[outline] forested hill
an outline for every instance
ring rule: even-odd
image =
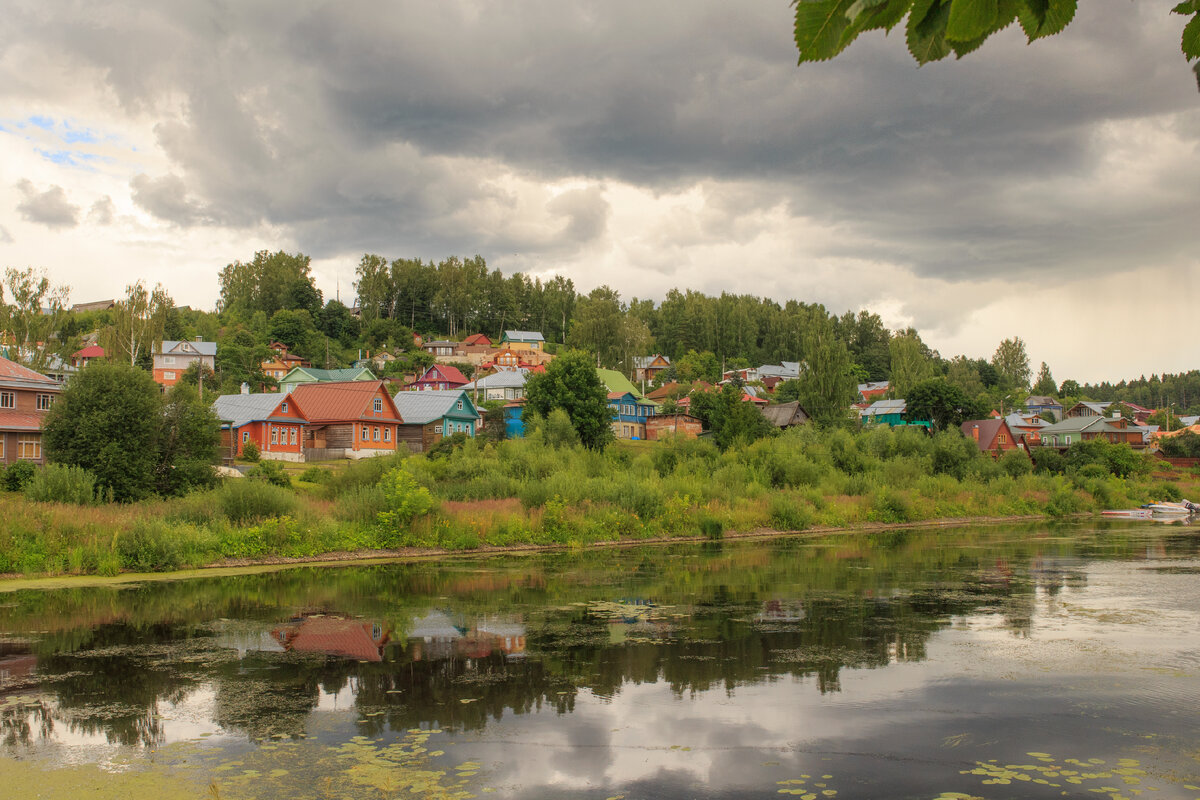
[[[1069,378],[1058,384],[1046,363],[1034,371],[1019,335],[998,343],[991,359],[947,358],[926,346],[916,330],[890,331],[878,315],[867,311],[831,313],[820,304],[725,293],[715,297],[689,289],[672,289],[661,302],[625,296],[606,285],[580,295],[571,280],[558,275],[543,279],[489,269],[483,257],[450,257],[438,262],[364,254],[356,269],[355,302],[324,298],[316,287],[307,255],[261,251],[248,262],[236,261],[218,271],[220,298],[216,311],[200,311],[146,286],[113,287],[116,309],[72,311],[68,290],[35,270],[6,269],[0,317],[11,350],[36,367],[52,356],[67,357],[92,333],[114,354],[134,361],[147,358],[153,339],[201,338],[219,343],[218,378],[225,389],[252,378],[268,343],[277,340],[319,366],[346,366],[363,353],[383,348],[412,350],[412,331],[427,337],[459,339],[470,333],[483,333],[496,340],[504,330],[539,330],[549,343],[592,351],[603,365],[631,372],[634,357],[662,352],[678,365],[672,378],[716,380],[723,369],[790,362],[831,363],[856,382],[889,380],[897,397],[921,381],[942,375],[973,398],[982,396],[992,404],[1024,390],[1061,397],[1127,401],[1154,408],[1174,403],[1177,413],[1200,408],[1200,372],[1082,386]]]

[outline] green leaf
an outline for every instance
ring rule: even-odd
[[[958,59],[979,48],[989,37],[1010,25],[1017,16],[1023,4],[1020,0],[997,0],[997,14],[992,26],[974,39],[963,41],[950,41],[950,45],[953,49]]]
[[[1189,15],[1197,13],[1200,13],[1200,0],[1186,0],[1172,9],[1172,13],[1184,15]]]
[[[949,5],[936,0],[915,0],[909,15],[906,32],[906,42],[911,55],[921,65],[944,58],[952,51],[945,39],[945,30],[949,15]]]
[[[843,50],[852,39],[845,39],[843,35],[850,23],[846,13],[854,0],[801,0],[796,5],[795,39],[800,55],[800,62],[829,60]]]
[[[855,37],[861,32],[882,29],[889,31],[902,20],[911,7],[913,0],[887,0],[886,3],[867,9],[856,17],[852,17],[851,29]]]
[[[1077,0],[1049,0],[1045,17],[1036,36],[1030,40],[1056,34],[1062,31],[1073,19],[1077,9]]]
[[[971,41],[985,36],[995,23],[998,12],[998,0],[951,0],[949,16],[946,28],[946,39],[954,41]]]
[[[1018,20],[1029,41],[1033,40],[1044,23],[1049,5],[1049,0],[1023,0],[1018,11]]]
[[[1182,51],[1189,61],[1200,57],[1200,12],[1188,22],[1183,31],[1181,45]]]

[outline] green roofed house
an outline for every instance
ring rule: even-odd
[[[606,386],[608,393],[617,393],[619,394],[630,393],[640,400],[644,397],[637,387],[623,374],[619,371],[606,369],[597,369],[596,372],[601,382]]]
[[[279,380],[280,392],[289,393],[297,386],[310,383],[324,383],[354,381],[374,381],[379,379],[366,367],[359,367],[330,370],[307,367],[295,367]]]
[[[417,453],[425,452],[439,440],[457,433],[462,433],[474,438],[480,417],[467,392],[460,389],[399,392],[392,398],[403,420],[397,432],[397,444],[406,443],[411,451]]]

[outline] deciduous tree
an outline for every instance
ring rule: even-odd
[[[607,403],[607,391],[600,380],[590,356],[582,351],[572,350],[560,355],[547,365],[544,373],[529,375],[526,385],[526,410],[546,418],[555,407],[566,411],[582,443],[590,449],[602,449],[614,437],[611,429],[612,413]]]

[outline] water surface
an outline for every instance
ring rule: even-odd
[[[161,796],[258,797],[506,797],[683,798],[1200,797],[1200,535],[1192,529],[1120,522],[1109,526],[994,527],[596,551],[427,563],[306,567],[265,574],[0,594],[0,780],[33,784],[42,797],[73,796],[85,778],[131,795],[152,784]]]

